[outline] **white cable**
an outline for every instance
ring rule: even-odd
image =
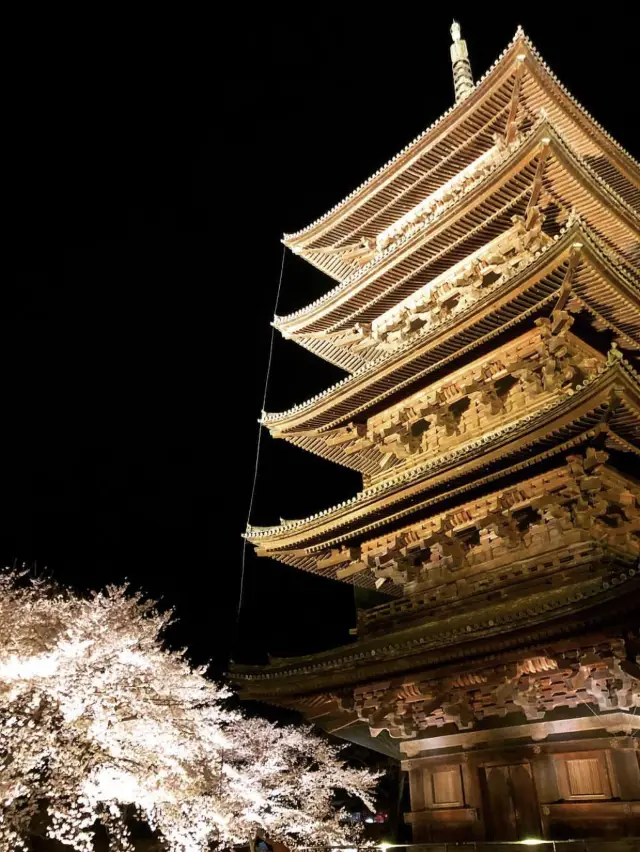
[[[247,529],[249,526],[253,507],[256,488],[263,427],[259,422],[252,489],[247,517]],[[262,405],[262,414],[266,409],[266,402],[272,361],[275,332],[275,325],[272,323],[269,350]],[[247,539],[243,538],[240,585],[236,621],[237,626],[240,615],[243,600]],[[283,277],[284,265],[287,247],[283,246],[282,258],[278,285],[274,309],[274,318],[277,314],[278,305]]]

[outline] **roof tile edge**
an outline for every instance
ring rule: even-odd
[[[591,114],[564,85],[553,71],[519,24],[515,33],[507,46],[492,64],[476,82],[473,91],[476,91],[503,58],[519,41],[523,41],[534,57],[562,92],[572,103],[635,168],[640,169],[640,164]],[[281,242],[289,248],[291,243],[310,231],[344,207],[357,195],[371,185],[376,178],[413,149],[432,131],[454,111],[458,110],[468,100],[466,99],[452,105],[438,118],[375,172],[325,213],[306,226],[294,232],[284,233]]]

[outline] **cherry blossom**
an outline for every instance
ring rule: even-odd
[[[191,666],[184,654],[166,649],[162,638],[172,616],[126,588],[113,586],[85,597],[9,571],[0,573],[0,852],[25,849],[35,820],[45,823],[48,835],[82,852],[94,849],[94,828],[99,822],[107,829],[113,850],[133,850],[126,819],[133,813],[157,832],[168,849],[183,852],[247,843],[258,834],[285,842],[289,848],[306,845],[354,845],[354,828],[333,805],[336,790],[343,790],[372,807],[377,774],[348,766],[340,757],[340,748],[305,727],[282,726],[229,709],[230,690],[209,680],[204,669]]]

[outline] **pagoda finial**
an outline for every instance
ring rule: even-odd
[[[460,102],[470,95],[473,89],[474,85],[466,42],[461,36],[461,31],[460,24],[454,20],[451,26],[450,30],[453,42],[450,48],[451,59],[452,63],[456,103]]]

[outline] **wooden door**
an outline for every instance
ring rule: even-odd
[[[487,839],[498,841],[520,840],[530,837],[539,837],[541,832],[536,794],[529,765],[523,763],[506,765],[485,767],[484,772],[483,797],[485,801],[485,817],[487,825]]]

